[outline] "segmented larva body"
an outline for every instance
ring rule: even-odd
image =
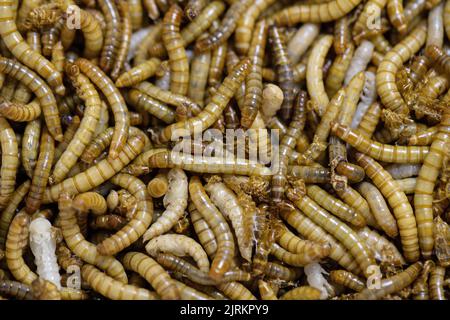
[[[202,216],[196,208],[194,204],[191,202],[188,207],[188,212],[189,210],[192,225],[198,238],[200,243],[210,258],[213,259],[217,250],[217,242],[213,231],[206,221],[204,220]]]
[[[444,25],[443,18],[444,4],[442,3],[430,10],[428,17],[428,32],[427,37],[426,46],[435,45],[440,48],[442,48],[444,40]]]
[[[408,145],[413,146],[427,146],[431,145],[435,137],[439,130],[439,126],[434,126],[422,131],[421,131],[413,135],[408,138]]]
[[[166,123],[169,124],[173,123],[175,120],[175,112],[167,106],[167,105],[152,98],[146,94],[136,89],[131,89],[128,93],[128,97],[129,103],[137,109],[140,109],[147,112],[152,115]]]
[[[163,299],[167,299],[171,300],[180,298],[180,295],[176,286],[169,275],[156,261],[144,254],[137,252],[129,252],[123,257],[123,261],[125,268],[135,271],[145,278],[153,287],[158,295]]]
[[[1,280],[0,281],[0,293],[3,295],[11,296],[12,297],[19,300],[35,300],[35,297],[30,286],[20,282],[3,279]]]
[[[306,23],[303,24],[289,41],[287,45],[287,51],[290,61],[293,65],[297,64],[319,34],[320,30],[320,24]]]
[[[190,21],[191,20],[195,19],[200,13],[204,7],[208,4],[209,1],[205,0],[189,0],[187,3],[185,9],[184,7],[184,12]]]
[[[293,289],[289,291],[282,295],[279,299],[282,300],[319,300],[321,297],[321,292],[319,289],[309,286],[301,286]]]
[[[367,21],[369,18],[371,22],[377,21],[376,19],[380,17],[382,11],[387,4],[387,0],[368,0],[364,6],[363,10],[356,21],[353,27],[352,33],[353,37],[357,37],[361,35],[365,31],[368,29],[369,25],[367,25]],[[374,27],[371,23],[369,27]]]
[[[53,159],[54,164],[60,158],[62,154],[67,148],[70,142],[73,138],[80,125],[81,120],[79,116],[76,115],[72,117],[68,117],[67,123],[68,121],[67,127],[64,133],[62,141],[58,143],[58,144],[55,149],[55,155]],[[39,144],[36,145],[39,146]]]
[[[289,251],[276,243],[272,243],[270,249],[271,254],[279,260],[292,266],[299,267],[304,266],[308,264],[319,260],[325,257],[329,254],[332,245],[326,244],[311,243],[303,245],[302,252],[293,252]]]
[[[241,111],[241,126],[248,129],[253,123],[262,104],[262,94],[263,90],[262,77],[262,68],[265,52],[268,29],[267,23],[263,20],[256,25],[248,53],[251,63],[250,71],[246,79],[246,92],[243,107]],[[279,73],[280,77],[279,79],[281,85],[285,80],[284,73]],[[280,56],[275,55],[275,59]]]
[[[375,82],[376,78],[375,73],[369,71],[364,72],[365,78],[364,86],[361,94],[360,101],[357,106],[354,114],[351,121],[350,127],[353,129],[358,127],[362,120],[365,115],[367,114],[370,107],[375,101],[377,97],[376,90],[376,86]]]
[[[110,71],[113,66],[114,61],[117,48],[118,48],[120,35],[120,16],[118,10],[114,1],[110,0],[100,0],[98,4],[100,9],[104,15],[106,23],[104,41],[100,59],[99,64],[100,68],[106,73]]]
[[[360,45],[356,48],[355,52],[351,61],[344,80],[344,86],[350,83],[354,76],[363,71],[367,68],[367,66],[371,60],[374,49],[374,45],[369,41],[363,40]]]
[[[0,105],[0,114],[6,118],[13,121],[20,122],[26,122],[34,120],[40,116],[41,112],[41,108],[39,104],[38,99],[34,99],[33,101],[28,104],[24,104],[15,102],[3,101]]]
[[[256,300],[256,298],[245,286],[238,282],[227,282],[229,283],[225,283],[217,285],[217,288],[223,292],[226,296],[233,300]]]
[[[306,166],[289,166],[287,175],[295,178],[302,179],[306,183],[326,183],[330,182],[331,174],[329,169],[325,168]]]
[[[103,256],[98,253],[95,245],[87,241],[81,233],[80,229],[77,223],[76,212],[75,208],[73,207],[71,198],[64,192],[59,199],[60,221],[62,232],[67,245],[70,249],[73,252],[84,261],[94,265],[105,271],[111,277],[123,283],[128,283],[127,276],[123,267],[118,260],[111,256]]]
[[[206,272],[210,272],[210,266],[207,254],[201,246],[201,245],[191,238],[183,235],[171,234],[165,234],[152,239],[146,245],[145,249],[151,256],[155,257],[160,252],[167,253],[171,253],[178,256],[188,256],[192,257],[197,264],[200,270]]]
[[[186,95],[188,90],[189,74],[189,64],[179,30],[183,13],[181,8],[177,5],[172,5],[165,15],[163,20],[162,37],[165,46],[168,52],[171,72],[171,91],[176,94]]]
[[[211,126],[216,121],[218,117],[223,111],[227,104],[234,94],[249,72],[250,70],[250,60],[246,58],[241,61],[225,79],[221,86],[217,90],[217,91],[213,96],[210,103],[196,116],[185,121],[178,122],[165,128],[161,133],[160,138],[161,142],[173,141],[180,137],[181,131],[183,131],[183,136],[187,132],[193,132],[195,128],[205,130]]]
[[[153,216],[153,205],[151,197],[148,194],[147,189],[144,183],[136,177],[126,174],[120,173],[111,178],[111,182],[129,191],[137,200],[137,205],[136,212],[131,220],[120,230],[115,234],[101,242],[97,247],[98,252],[104,255],[113,255],[121,251],[129,246],[140,238],[145,232],[151,223]]]
[[[372,213],[376,220],[378,224],[383,230],[388,235],[394,239],[398,234],[397,222],[391,213],[380,191],[375,186],[368,182],[362,182],[357,189],[361,194],[367,201],[370,207]]]
[[[112,70],[110,74],[112,79],[116,80],[124,66],[124,65],[129,48],[131,40],[132,29],[130,13],[129,4],[125,1],[118,1],[118,7],[119,13],[121,17],[121,34],[120,40]]]
[[[432,268],[429,281],[429,286],[430,296],[431,300],[446,300],[445,296],[444,283],[444,279],[446,270],[444,267],[440,266],[436,266]]]
[[[429,152],[429,148],[421,146],[398,146],[383,144],[367,138],[358,132],[338,123],[331,123],[331,129],[332,133],[351,145],[353,147],[359,151],[379,161],[395,163],[422,163]]]
[[[387,13],[390,21],[392,24],[400,34],[404,34],[407,30],[407,23],[403,8],[403,1],[401,0],[388,0],[386,10],[387,8]]]
[[[277,296],[269,283],[268,283],[263,280],[259,279],[258,282],[258,287],[260,295],[260,298],[263,300],[278,300]]]
[[[28,214],[31,214],[38,210],[41,204],[44,192],[47,185],[54,156],[55,147],[54,146],[54,140],[48,132],[45,127],[41,135],[39,155],[33,175],[30,190],[27,196],[26,201],[26,210]]]
[[[94,58],[98,56],[103,47],[104,39],[102,29],[100,24],[96,18],[89,12],[85,10],[78,8],[80,13],[79,20],[80,18],[80,28],[83,33],[84,40],[85,42],[84,47],[83,56],[87,58]]]
[[[43,202],[46,203],[54,202],[58,200],[60,194],[63,190],[70,195],[74,195],[80,193],[88,191],[98,186],[109,179],[115,174],[121,170],[139,154],[142,150],[144,146],[143,140],[138,136],[134,136],[129,139],[122,152],[118,155],[117,159],[112,160],[108,159],[105,159],[92,166],[85,171],[77,174],[74,176],[66,179],[58,184],[54,185],[45,191]]]
[[[381,289],[367,288],[355,295],[355,299],[360,300],[377,300],[382,298],[390,294],[395,293],[401,290],[411,284],[417,277],[422,269],[422,262],[416,262],[410,266],[405,270],[391,277],[381,281]]]
[[[71,79],[79,95],[83,100],[85,105],[84,114],[79,127],[66,149],[56,163],[51,176],[51,180],[52,184],[61,182],[66,176],[70,170],[76,163],[79,158],[94,135],[94,131],[97,126],[101,113],[101,101],[99,96],[93,85],[87,77],[80,73],[76,72],[71,78]]]
[[[51,90],[45,82],[41,79],[31,70],[17,62],[6,58],[0,58],[0,72],[9,75],[18,80],[29,88],[36,96],[42,109],[47,128],[56,141],[62,141],[62,130],[57,106],[55,98]]]
[[[81,72],[85,74],[89,79],[93,83],[100,89],[105,96],[113,112],[115,123],[115,130],[111,144],[109,155],[112,159],[116,159],[124,147],[128,137],[129,121],[128,110],[125,101],[117,88],[109,78],[96,66],[84,58],[79,58],[74,62],[79,68]]]
[[[336,54],[339,55],[343,54],[348,46],[352,40],[351,32],[349,24],[349,18],[346,16],[338,19],[334,22],[334,33],[333,31],[334,36],[333,47]]]
[[[385,170],[389,172],[393,179],[400,179],[412,177],[418,175],[422,166],[421,164],[392,164],[386,167],[385,166]]]
[[[306,79],[308,92],[312,100],[315,104],[316,111],[320,117],[324,114],[330,101],[325,89],[323,79],[323,68],[326,56],[333,43],[333,36],[327,35],[321,38],[315,43],[313,47],[307,63]]]
[[[166,209],[159,219],[152,224],[148,230],[144,233],[143,240],[146,241],[162,234],[170,230],[183,215],[188,203],[188,180],[186,175],[183,170],[175,168],[170,170],[167,175],[168,183],[168,190],[164,197],[163,203]]]
[[[356,129],[363,136],[370,139],[375,131],[377,125],[381,116],[381,112],[382,112],[380,104],[377,102],[373,102],[369,107],[366,112],[362,117],[361,120]]]
[[[400,94],[396,85],[395,79],[395,75],[398,69],[418,51],[425,42],[427,28],[426,23],[420,23],[411,33],[387,53],[377,69],[376,81],[377,91],[383,104],[389,109],[397,113],[404,114],[409,114],[409,109]]]
[[[330,277],[331,281],[340,285],[342,285],[351,289],[357,292],[359,292],[363,290],[366,286],[365,282],[357,276],[352,273],[345,270],[332,270],[330,273]]]
[[[86,280],[89,285],[96,291],[106,297],[112,300],[155,300],[159,299],[158,295],[146,289],[139,288],[135,286],[122,283],[106,275],[91,265],[86,265],[82,266],[81,272],[82,278]]]
[[[77,221],[83,235],[85,236],[87,233],[88,214],[91,210],[93,214],[97,216],[104,215],[107,210],[107,206],[106,201],[102,195],[95,192],[86,192],[77,195],[74,199],[72,205],[77,211]]]
[[[9,1],[5,1],[0,4],[0,30],[0,34],[5,45],[17,59],[28,67],[34,70],[48,82],[58,95],[64,95],[65,91],[62,81],[62,75],[55,68],[53,64],[46,59],[39,53],[31,49],[29,45],[25,41],[17,29],[15,21],[18,3],[18,1],[13,0]],[[41,87],[38,83],[35,87]]]
[[[363,167],[367,175],[379,189],[383,195],[387,198],[389,205],[392,207],[395,218],[396,218],[405,257],[409,261],[417,261],[420,255],[419,250],[418,236],[416,222],[412,208],[407,199],[405,194],[399,187],[386,170],[379,164],[376,161],[365,155],[358,153],[356,158],[360,166]]]
[[[208,80],[208,74],[212,69],[212,56],[210,51],[206,51],[195,55],[191,63],[189,86],[187,95],[193,102],[197,103],[200,107],[204,107],[204,100],[206,92],[206,87]],[[226,46],[226,44],[216,49],[213,54],[215,54]],[[222,58],[217,60],[220,63],[225,62]]]
[[[424,163],[419,172],[414,194],[414,206],[419,234],[419,242],[422,254],[426,259],[432,254],[433,244],[433,212],[432,207],[434,186],[440,170],[443,164],[443,160],[448,152],[448,145],[450,142],[450,113],[445,109],[443,117],[439,126],[439,131],[435,136],[429,152],[424,161]]]
[[[5,118],[0,117],[0,136],[1,154],[0,187],[0,208],[6,207],[14,191],[16,176],[19,163],[19,158],[18,145],[15,133]]]
[[[326,91],[330,97],[335,95],[337,91],[341,88],[347,71],[350,65],[351,60],[353,56],[355,48],[355,46],[352,42],[346,49],[343,54],[337,56],[333,62],[328,72],[328,75],[325,81],[325,85]]]

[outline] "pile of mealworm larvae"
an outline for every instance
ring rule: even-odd
[[[0,182],[0,297],[6,299],[194,299],[287,300],[320,299],[446,299],[450,292],[450,226],[450,0],[96,0],[6,0],[0,2],[0,131],[1,157]],[[232,142],[216,135],[207,141],[190,139],[200,126],[200,133],[241,129],[248,134]],[[278,153],[277,166],[249,158],[253,146],[272,161]],[[278,130],[279,148],[269,134]],[[184,146],[208,155],[197,157]],[[243,155],[233,148],[245,142]],[[228,152],[226,162],[217,146]]]

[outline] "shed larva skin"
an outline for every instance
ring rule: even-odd
[[[36,96],[42,109],[45,121],[50,132],[56,141],[62,141],[62,131],[59,114],[54,95],[48,85],[31,70],[17,62],[6,58],[0,58],[0,72],[8,75],[18,80],[29,88]]]
[[[6,248],[5,253],[6,261],[9,271],[11,272],[15,279],[29,286],[38,277],[26,264],[22,257],[24,248],[25,248],[28,242],[30,218],[27,214],[22,211],[15,216],[10,225],[6,241]]]
[[[166,209],[162,215],[158,218],[143,235],[143,240],[147,241],[169,231],[182,216],[184,213],[188,203],[188,179],[183,170],[175,168],[170,170],[167,175],[168,183],[168,190],[164,197],[163,203]]]
[[[401,0],[388,0],[386,10],[387,8],[387,13],[390,21],[391,23],[400,34],[404,34],[406,32],[407,28],[407,23],[403,8],[403,1]]]
[[[413,299],[416,300],[429,300],[429,287],[428,285],[429,275],[431,271],[435,266],[435,264],[432,260],[428,260],[424,262],[422,271],[421,272],[417,279],[414,283],[412,287]]]
[[[55,164],[53,170],[50,180],[52,184],[61,182],[67,175],[70,170],[76,163],[79,158],[94,135],[94,131],[98,123],[101,113],[101,100],[96,90],[90,80],[85,76],[78,72],[78,68],[73,65],[69,69],[77,69],[71,74],[66,68],[66,74],[68,74],[73,84],[77,91],[79,97],[83,99],[85,106],[84,113],[80,125],[72,139],[65,150]]]
[[[259,279],[258,282],[258,288],[261,300],[278,300],[277,296],[271,287],[269,283],[268,283],[263,280]]]
[[[338,123],[330,123],[332,133],[349,144],[357,150],[377,160],[392,163],[422,163],[429,152],[429,148],[422,146],[398,146],[383,144],[367,138],[358,132]]]
[[[175,300],[181,298],[177,287],[170,276],[156,261],[144,254],[137,252],[128,252],[122,259],[125,268],[135,271],[145,278],[152,286],[160,297],[165,300]]]
[[[291,205],[281,207],[280,213],[281,217],[286,221],[308,240],[315,241],[319,243],[327,243],[331,245],[331,249],[328,256],[346,269],[356,274],[360,274],[361,270],[356,262],[344,246],[322,228],[307,217],[302,214]]]
[[[213,232],[217,242],[217,250],[212,262],[208,275],[214,280],[219,281],[223,276],[231,267],[233,263],[235,248],[234,239],[228,224],[218,209],[216,208],[207,195],[198,177],[195,176],[191,178],[189,185],[189,194],[196,208]]]
[[[193,227],[198,238],[200,243],[210,258],[213,259],[217,250],[217,242],[215,238],[214,232],[196,208],[194,204],[190,202],[188,209]]]
[[[8,205],[3,209],[2,214],[0,218],[0,248],[4,248],[7,234],[8,233],[8,229],[13,218],[16,210],[19,205],[25,196],[28,192],[31,184],[30,180],[27,180],[19,186],[14,192],[9,200]]]
[[[281,146],[279,152],[279,159],[278,170],[272,178],[272,201],[276,203],[281,201],[284,196],[285,186],[287,181],[286,176],[288,172],[288,162],[291,156],[293,150],[297,142],[297,138],[303,130],[306,122],[306,113],[307,93],[301,89],[298,94],[295,103],[293,115],[287,131],[281,141]]]
[[[124,147],[128,137],[129,121],[128,110],[125,101],[117,88],[109,78],[96,66],[84,58],[79,58],[74,62],[79,68],[81,72],[87,76],[91,82],[95,84],[105,96],[113,112],[115,123],[115,130],[109,153],[109,157],[115,160]]]
[[[279,111],[280,116],[285,122],[289,119],[292,113],[292,108],[295,96],[294,79],[293,70],[287,53],[285,37],[281,33],[279,29],[275,26],[269,26],[269,36],[277,74],[279,81],[279,85],[283,92],[284,98]]]
[[[345,246],[345,247],[353,256],[366,277],[370,275],[368,268],[371,265],[375,265],[375,261],[366,245],[362,242],[354,231],[338,219],[329,214],[328,212],[323,209],[315,202],[305,195],[302,195],[300,190],[295,189],[288,189],[287,197],[313,221],[326,230]]]
[[[0,34],[4,43],[15,57],[29,68],[33,69],[48,82],[58,95],[64,95],[65,91],[62,81],[62,77],[61,73],[57,72],[54,65],[37,52],[31,49],[18,31],[16,26],[15,19],[18,3],[18,1],[12,0],[3,2],[0,7],[1,16],[0,17]]]
[[[125,87],[131,86],[139,83],[154,75],[158,67],[159,67],[162,61],[157,58],[151,58],[144,62],[121,74],[115,82],[116,86],[120,88]]]
[[[163,20],[162,35],[162,39],[168,53],[171,73],[171,81],[170,88],[171,92],[175,94],[186,95],[188,90],[189,80],[189,64],[180,33],[180,29],[181,19],[183,15],[182,9],[177,5],[172,5],[165,15]]]
[[[26,122],[34,120],[40,116],[41,112],[41,108],[37,99],[35,99],[28,104],[17,103],[15,102],[3,101],[0,105],[0,114],[6,118],[13,121],[20,122]]]
[[[391,277],[381,281],[381,289],[373,289],[366,288],[354,296],[356,300],[377,300],[382,298],[390,294],[395,293],[401,290],[411,284],[417,277],[422,269],[422,262],[416,262],[408,267],[407,269]]]
[[[398,234],[397,222],[391,213],[380,191],[375,186],[368,182],[362,182],[357,189],[361,194],[367,201],[371,209],[373,215],[377,221],[378,224],[383,230],[388,235],[392,238],[395,238]]]
[[[433,212],[432,208],[433,198],[433,192],[436,181],[443,164],[443,160],[448,152],[448,145],[450,142],[450,112],[444,109],[444,114],[440,124],[438,133],[435,136],[429,152],[425,159],[418,176],[414,193],[414,204],[415,214],[417,222],[419,234],[419,242],[422,254],[426,259],[431,256],[433,248]]]
[[[114,0],[100,0],[98,3],[99,7],[102,12],[104,16],[106,21],[106,25],[103,46],[99,63],[101,69],[106,73],[110,72],[113,66],[115,58],[116,51],[119,45],[120,31],[120,16]]]
[[[3,279],[1,280],[0,281],[0,293],[3,295],[10,296],[18,300],[35,300],[35,297],[30,286],[20,282],[9,280]]]
[[[188,256],[192,257],[197,264],[200,270],[204,272],[210,272],[210,266],[207,254],[201,246],[201,245],[191,238],[183,235],[171,234],[165,234],[152,239],[146,244],[145,249],[151,256],[156,257],[159,252],[170,253],[179,256]]]
[[[431,271],[429,281],[429,289],[430,299],[433,300],[446,300],[445,296],[444,283],[444,279],[446,270],[444,267],[440,266],[434,266]]]
[[[227,282],[229,283],[225,283],[217,285],[217,288],[223,292],[226,296],[233,300],[256,300],[256,298],[245,286],[238,282]]]
[[[43,202],[46,203],[54,202],[58,200],[60,194],[63,190],[72,195],[88,191],[98,186],[110,178],[125,167],[130,162],[140,154],[144,146],[144,142],[140,136],[132,136],[128,141],[123,150],[115,160],[106,159],[102,160],[85,171],[65,180],[58,184],[57,184],[45,190]]]
[[[117,233],[106,239],[97,245],[97,250],[100,254],[107,255],[113,255],[128,247],[142,236],[150,225],[153,218],[153,204],[152,199],[148,194],[146,186],[140,179],[130,175],[120,173],[111,178],[111,182],[129,191],[137,200],[137,205],[136,212],[131,220],[120,230]]]
[[[316,110],[321,117],[325,112],[330,101],[324,87],[323,78],[323,73],[322,69],[324,64],[327,53],[331,47],[333,42],[333,36],[327,35],[319,39],[314,45],[308,60],[307,66],[306,77],[308,92],[312,101],[316,103]]]
[[[180,137],[180,131],[187,131],[192,133],[195,128],[201,128],[201,130],[205,130],[211,126],[218,118],[223,111],[227,104],[250,71],[250,61],[248,58],[244,58],[234,67],[232,71],[225,79],[213,96],[210,103],[196,116],[185,121],[178,122],[167,127],[161,132],[160,139],[163,143],[171,140],[173,141]]]
[[[106,275],[91,265],[86,265],[82,266],[81,272],[82,278],[96,291],[102,295],[112,300],[155,300],[159,299],[158,295],[146,289],[140,288],[135,286],[122,283]]]
[[[395,218],[396,218],[402,244],[404,255],[409,262],[413,262],[418,260],[420,255],[418,234],[415,217],[411,206],[408,201],[404,192],[400,190],[398,185],[384,168],[373,159],[361,153],[356,153],[356,159],[359,165],[364,168],[366,175],[370,178],[380,191],[386,198],[393,211]]]
[[[246,12],[248,8],[252,5],[253,1],[251,0],[245,0],[241,1],[238,1],[232,4],[226,12],[224,17],[221,22],[220,28],[206,38],[201,40],[196,43],[195,49],[200,52],[202,52],[215,49],[222,43],[226,41],[232,34],[235,30],[238,21]]]
[[[87,241],[81,233],[80,229],[77,223],[76,215],[76,211],[72,204],[71,198],[64,192],[59,199],[60,220],[62,232],[67,245],[70,249],[70,250],[84,261],[94,265],[106,271],[105,272],[110,276],[123,283],[128,283],[127,276],[123,267],[114,257],[100,255],[97,251],[95,245]]]
[[[0,117],[0,139],[1,149],[0,192],[0,208],[2,209],[6,207],[14,191],[17,172],[19,165],[19,158],[18,145],[15,133],[5,118]]]
[[[41,204],[44,192],[47,185],[53,160],[55,148],[54,145],[54,140],[48,132],[45,127],[41,135],[40,144],[39,155],[33,175],[30,189],[26,199],[26,210],[28,214],[32,214],[38,210]]]
[[[342,220],[349,223],[358,228],[365,226],[366,224],[364,217],[352,208],[341,201],[333,197],[327,192],[318,186],[314,185],[308,185],[306,189],[308,196],[319,204],[328,211]]]
[[[340,285],[342,285],[351,289],[354,291],[359,292],[365,289],[366,285],[364,281],[357,276],[352,273],[345,270],[332,270],[330,273],[330,277],[331,281]]]
[[[319,300],[321,297],[321,292],[320,290],[310,286],[302,286],[292,289],[284,294],[278,299],[282,300]]]
[[[409,114],[409,109],[400,94],[396,85],[395,76],[397,70],[419,50],[425,42],[427,31],[426,23],[422,22],[411,33],[386,54],[377,70],[376,79],[377,92],[380,97],[383,104],[389,109],[400,114]]]
[[[147,112],[152,115],[166,123],[169,124],[173,123],[175,120],[175,112],[167,106],[167,105],[152,98],[146,94],[136,89],[132,89],[128,91],[128,99],[129,103],[137,109],[140,109]]]
[[[425,56],[429,58],[432,63],[436,65],[436,66],[447,74],[447,75],[450,74],[450,58],[447,54],[446,55],[442,49],[435,45],[430,45],[425,48]]]
[[[408,145],[411,146],[428,146],[432,144],[434,138],[438,131],[438,126],[434,126],[429,128],[428,129],[417,133],[411,136],[407,139],[408,141]]]
[[[339,19],[347,14],[357,6],[362,1],[358,0],[352,0],[348,1],[342,0],[333,0],[329,2],[317,4],[300,4],[294,5],[277,12],[272,16],[270,18],[274,23],[280,26],[293,26],[300,22],[307,23],[305,22],[319,23],[328,22]]]
[[[333,62],[328,72],[328,75],[325,81],[325,88],[328,95],[329,96],[333,97],[336,93],[342,86],[346,74],[351,62],[355,49],[355,45],[351,42],[346,49],[343,54],[337,56]]]

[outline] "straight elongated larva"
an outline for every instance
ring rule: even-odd
[[[352,273],[345,270],[332,270],[330,273],[330,277],[331,281],[349,288],[357,292],[359,292],[363,290],[366,286],[363,280],[361,279],[357,276]]]
[[[351,145],[353,147],[359,151],[377,160],[385,162],[396,163],[422,163],[429,152],[429,147],[417,146],[398,146],[383,144],[367,138],[346,126],[336,123],[331,123],[331,129],[332,133]]]
[[[196,116],[185,121],[178,122],[167,127],[161,132],[160,139],[162,142],[166,142],[170,140],[174,141],[181,136],[186,134],[186,131],[191,133],[199,129],[203,131],[210,127],[218,118],[218,117],[223,111],[229,101],[250,70],[250,60],[247,58],[241,60],[238,65],[234,67],[232,72],[227,76],[212,98],[210,103]]]
[[[58,184],[54,185],[45,191],[43,202],[46,203],[57,201],[61,192],[64,191],[72,195],[88,191],[98,186],[110,178],[125,167],[130,162],[141,152],[144,146],[144,141],[138,136],[132,136],[128,141],[123,150],[115,160],[106,159],[102,160],[85,171],[65,180]]]
[[[137,200],[137,205],[136,212],[131,220],[123,228],[113,235],[97,245],[97,250],[100,254],[107,255],[113,255],[121,251],[136,241],[143,235],[149,226],[153,218],[153,203],[151,197],[147,194],[147,189],[144,183],[136,177],[126,174],[120,173],[111,178],[111,182],[118,185],[123,188],[127,189]]]
[[[132,285],[124,284],[106,275],[93,266],[86,264],[81,268],[81,275],[93,289],[109,299],[116,300],[155,300],[159,299],[157,294],[146,289],[137,287]]]
[[[400,94],[396,85],[395,78],[395,74],[400,67],[419,50],[421,46],[425,43],[427,27],[425,23],[420,23],[413,31],[385,55],[377,70],[376,81],[377,91],[383,104],[389,109],[400,114],[409,114],[409,109]]]
[[[408,145],[413,146],[426,146],[431,145],[439,129],[438,126],[434,126],[427,129],[428,130],[421,131],[413,135],[408,138]]]
[[[364,136],[370,139],[375,131],[377,125],[380,119],[381,115],[381,107],[379,103],[377,102],[373,102],[369,107],[364,115],[363,115],[361,120],[356,129]]]
[[[434,266],[431,271],[430,275],[429,284],[430,299],[433,300],[446,300],[444,286],[445,268],[440,266]]]
[[[287,175],[295,178],[302,179],[306,183],[326,183],[330,182],[331,176],[330,170],[326,168],[307,166],[289,166]]]
[[[346,49],[343,54],[337,56],[334,60],[328,72],[328,76],[326,77],[325,84],[325,88],[327,93],[330,97],[334,96],[341,87],[345,78],[345,76],[350,65],[355,49],[355,45],[351,42]]]
[[[41,204],[43,195],[48,182],[50,171],[53,161],[55,147],[54,146],[54,140],[48,132],[45,127],[41,134],[40,147],[39,151],[39,155],[33,175],[30,190],[26,199],[26,210],[28,214],[31,214],[38,210]]]
[[[384,297],[389,294],[397,292],[401,290],[412,283],[417,277],[422,269],[422,262],[416,262],[410,266],[405,270],[391,277],[381,281],[381,288],[377,289],[371,288],[366,288],[354,296],[356,300],[375,300],[380,299]]]
[[[306,23],[303,24],[289,41],[287,45],[287,50],[290,61],[293,65],[297,64],[300,60],[300,59],[306,52],[318,35],[320,30],[320,24]]]
[[[293,289],[287,292],[280,297],[280,300],[319,300],[321,296],[321,292],[319,289],[309,286],[301,286]]]
[[[117,87],[124,87],[131,86],[143,81],[152,76],[156,73],[157,68],[160,66],[161,62],[158,58],[150,58],[150,59],[121,74],[119,78],[117,79],[115,83]]]
[[[402,179],[411,177],[416,176],[418,175],[422,166],[421,164],[392,164],[384,168],[386,169],[393,178],[394,179]]]
[[[128,53],[131,40],[132,30],[130,11],[127,1],[118,1],[118,8],[121,19],[121,35],[114,63],[110,74],[112,79],[117,79],[120,73],[124,66],[125,61]]]
[[[319,39],[314,45],[308,60],[307,66],[306,77],[308,92],[312,100],[315,104],[315,108],[320,117],[327,111],[327,106],[330,102],[323,83],[323,67],[327,53],[332,46],[333,38],[331,35],[326,35]]]
[[[419,257],[419,242],[416,223],[412,208],[406,197],[405,193],[398,186],[387,171],[373,159],[363,154],[359,153],[356,156],[359,165],[363,167],[367,175],[379,189],[382,194],[386,197],[388,202],[392,208],[395,218],[396,218],[405,257],[408,261],[416,261]]]
[[[130,269],[142,275],[153,287],[158,295],[163,299],[167,299],[171,300],[175,299],[179,299],[180,295],[177,287],[169,275],[156,261],[144,254],[137,252],[129,252],[123,257],[123,261],[125,268]]]
[[[10,126],[8,122],[4,117],[0,117],[0,136],[1,154],[0,187],[0,208],[5,208],[14,191],[17,172],[19,164],[18,144],[17,141],[16,136],[13,130]]]
[[[186,95],[188,90],[189,76],[189,64],[183,44],[183,43],[180,33],[180,27],[182,15],[183,13],[181,8],[177,5],[172,5],[165,15],[164,17],[162,31],[162,39],[168,53],[171,73],[171,82],[170,89],[175,94]]]
[[[74,62],[79,68],[81,72],[85,74],[102,92],[105,96],[113,112],[115,123],[115,130],[111,144],[109,155],[112,159],[116,159],[124,147],[126,141],[128,136],[129,122],[128,110],[125,101],[117,88],[113,83],[100,69],[84,58],[79,58]]]
[[[18,300],[35,300],[35,297],[30,286],[17,281],[3,279],[1,280],[0,281],[0,293],[3,295],[9,296],[14,298]]]
[[[213,64],[212,63],[212,57],[210,51],[205,51],[207,52],[200,53],[194,56],[191,63],[190,70],[189,88],[188,89],[187,96],[191,99],[201,107],[205,106],[204,105],[204,101],[206,90],[206,86],[208,82],[208,73],[211,72]],[[213,54],[214,55],[218,50],[223,49],[226,45],[218,47]],[[220,64],[225,61],[222,59],[216,59]]]
[[[444,4],[442,3],[431,9],[428,18],[428,32],[427,37],[426,46],[435,45],[442,48],[444,40],[444,25],[443,18]]]
[[[101,55],[99,63],[100,68],[106,73],[109,73],[113,66],[115,59],[115,55],[119,44],[120,32],[120,16],[116,5],[114,1],[110,0],[100,0],[98,4],[100,9],[105,17],[106,25],[104,38],[105,40],[102,48]]]
[[[30,68],[33,69],[48,82],[58,95],[64,95],[65,91],[62,81],[62,77],[61,73],[57,72],[53,64],[46,59],[39,53],[31,49],[29,45],[25,41],[17,29],[15,21],[18,1],[6,1],[0,4],[0,18],[0,34],[5,45],[17,59]]]
[[[75,208],[73,207],[71,198],[64,192],[59,199],[60,220],[62,232],[67,245],[70,249],[73,252],[84,261],[94,265],[105,271],[111,277],[123,283],[127,283],[128,281],[127,276],[123,267],[118,260],[111,256],[103,256],[98,253],[95,245],[87,241],[81,233],[81,231],[77,223],[76,212]]]
[[[353,78],[355,76],[361,72],[365,70],[371,59],[373,54],[374,46],[370,41],[364,40],[356,49],[352,58],[348,69],[346,73],[344,81],[344,85],[348,85]]]
[[[217,242],[213,231],[196,208],[194,204],[190,202],[188,209],[193,227],[202,246],[210,258],[213,259],[217,250]]]
[[[76,115],[72,117],[68,117],[67,123],[68,121],[68,123],[61,142],[59,142],[55,149],[55,155],[53,160],[54,164],[61,156],[64,151],[72,140],[80,125],[80,120],[79,116]],[[40,144],[36,144],[37,146]],[[37,158],[37,153],[36,156]]]
[[[49,131],[56,141],[62,141],[62,131],[59,114],[54,95],[48,85],[31,70],[17,62],[6,58],[0,58],[0,72],[12,76],[14,78],[19,80],[29,88],[36,96],[42,109],[45,121]]]
[[[173,123],[175,120],[175,112],[171,109],[165,104],[154,99],[139,90],[135,89],[131,89],[128,93],[128,99],[129,103],[137,109],[143,110],[147,112],[166,123],[169,124]]]

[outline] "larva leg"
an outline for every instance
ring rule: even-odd
[[[17,171],[19,164],[18,143],[14,132],[5,118],[0,117],[0,133],[1,155],[2,159],[0,175],[1,175],[0,182],[0,208],[6,207],[14,191]]]

